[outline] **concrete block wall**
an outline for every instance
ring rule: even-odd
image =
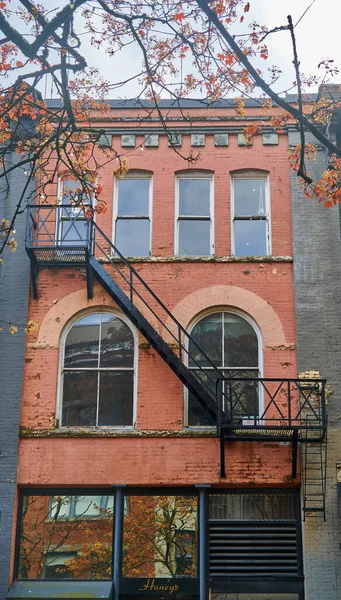
[[[24,326],[19,327],[16,334],[11,335],[6,323],[1,322],[0,341],[0,495],[0,599],[5,598],[7,592],[10,572],[14,506],[16,495],[16,491],[19,429],[25,342]],[[26,212],[18,216],[15,226],[16,230],[15,238],[18,243],[16,252],[5,251],[0,269],[0,316],[2,320],[25,325],[27,319],[29,288],[29,275],[30,269],[29,260],[25,250]],[[26,181],[24,170],[19,169],[9,174],[10,190],[10,196],[3,195],[0,199],[0,219],[4,218],[11,220]],[[14,152],[7,157],[12,163],[20,158]]]
[[[336,462],[341,460],[341,272],[340,207],[326,209],[316,201],[307,199],[298,183],[296,173],[291,174],[294,271],[298,371],[316,369],[326,378],[333,391],[329,401],[327,488],[327,520],[308,518],[303,525],[306,600],[341,600],[341,498],[338,499],[336,481]],[[308,170],[317,177],[327,166],[328,157],[325,149],[319,148],[316,161],[308,163]],[[295,145],[299,143],[298,133],[292,132],[289,136],[289,143]],[[306,138],[308,143],[317,142],[309,133]]]

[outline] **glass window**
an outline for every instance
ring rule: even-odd
[[[234,209],[233,220],[234,256],[262,256],[270,254],[269,227],[269,204],[267,196],[267,178],[264,176],[255,177],[245,175],[243,176],[233,176],[233,205]]]
[[[83,317],[75,322],[66,336],[64,362],[61,425],[66,426],[133,426],[134,368],[134,339],[131,331],[127,324],[114,314],[108,313],[96,313]]]
[[[191,332],[191,337],[194,341],[189,343],[189,369],[200,379],[204,380],[206,385],[210,385],[214,394],[216,393],[216,380],[213,367],[210,367],[206,355],[226,378],[231,378],[231,382],[224,384],[224,410],[231,412],[233,417],[246,418],[257,415],[259,411],[258,404],[258,384],[253,384],[251,380],[259,377],[258,356],[258,340],[256,332],[248,321],[236,314],[225,312],[218,312],[206,316],[196,323]],[[215,424],[214,420],[207,413],[193,394],[188,393],[188,426],[207,426]],[[199,350],[196,343],[203,352]]]
[[[84,213],[83,209],[76,205],[79,203],[86,205],[92,205],[90,196],[82,191],[80,181],[67,179],[60,182],[60,202],[57,237],[60,244],[71,246],[85,246],[88,240],[88,234],[89,222]]]
[[[146,577],[159,578],[185,577],[190,578],[197,577],[197,496],[129,496],[129,512],[125,512],[124,520],[123,539],[122,576],[128,578],[142,578]]]
[[[151,253],[150,229],[151,229],[150,216],[151,192],[151,177],[133,177],[128,175],[126,178],[117,180],[117,213],[115,229],[115,246],[120,253],[125,256],[149,256]]]
[[[21,519],[21,526],[19,568],[19,579],[47,579],[63,578],[86,579],[110,579],[112,575],[111,569],[112,561],[113,498],[113,496],[38,496],[24,495],[23,500],[23,509]]]
[[[212,206],[212,177],[196,176],[191,174],[191,176],[179,176],[177,179],[177,203],[178,207],[177,230],[178,246],[176,251],[179,256],[207,256],[213,254],[211,204]]]

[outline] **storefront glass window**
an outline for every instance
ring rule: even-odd
[[[112,575],[112,540],[113,518],[113,496],[88,495],[70,496],[33,496],[25,495],[23,499],[23,508],[21,526],[19,569],[19,578],[26,579],[110,579]]]
[[[124,516],[122,576],[126,578],[197,578],[197,496],[129,496],[129,510]]]

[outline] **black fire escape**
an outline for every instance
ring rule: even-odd
[[[98,281],[166,363],[216,422],[220,446],[221,477],[225,477],[225,445],[231,441],[265,441],[288,442],[292,444],[292,477],[296,478],[298,446],[299,442],[305,446],[302,451],[303,509],[305,516],[325,516],[326,436],[325,379],[285,380],[231,377],[227,380],[185,329],[97,225],[93,220],[86,219],[80,209],[66,205],[42,205],[29,207],[26,248],[31,261],[32,282],[34,298],[38,298],[38,276],[41,267],[82,266],[86,269],[88,298],[92,297],[93,277]]]

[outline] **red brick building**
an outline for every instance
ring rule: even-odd
[[[19,455],[19,512],[13,575],[16,581],[8,597],[51,597],[53,585],[67,598],[93,589],[94,597],[132,598],[141,595],[157,597],[235,599],[237,594],[264,594],[262,598],[303,599],[298,453],[297,442],[321,438],[324,422],[323,383],[299,382],[296,364],[290,197],[287,132],[276,134],[268,127],[247,146],[242,131],[251,118],[265,120],[258,103],[250,101],[245,118],[238,117],[230,103],[222,102],[209,107],[192,100],[177,108],[164,101],[163,110],[168,125],[165,133],[153,112],[135,104],[115,102],[105,123],[98,118],[95,124],[104,130],[97,152],[110,145],[127,153],[129,169],[124,178],[116,178],[111,162],[97,174],[103,186],[108,209],[93,224],[68,204],[68,191],[73,182],[57,181],[51,187],[59,205],[32,207],[28,229],[28,249],[32,262],[33,282],[28,314],[40,327],[27,339]],[[21,570],[30,546],[38,550],[40,565]],[[104,522],[115,524],[113,536],[104,540]],[[188,164],[180,155],[199,155],[196,161]],[[315,493],[315,509],[320,510],[322,499]],[[83,556],[86,568],[76,569]],[[48,534],[39,535],[42,522]],[[129,260],[124,263],[116,250]]]

